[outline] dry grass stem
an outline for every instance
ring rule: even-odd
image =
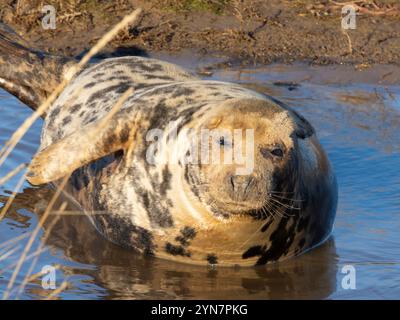
[[[17,194],[20,190],[25,181],[26,178],[25,173],[19,180],[17,183],[17,184],[12,193],[8,199],[6,203],[3,207],[0,213],[0,223],[5,216],[7,212],[15,198]]]
[[[50,106],[78,72],[89,62],[91,58],[107,45],[118,33],[121,30],[136,21],[141,14],[142,10],[139,8],[127,16],[116,25],[100,39],[78,63],[70,68],[66,73],[63,80],[46,100],[39,107],[31,116],[27,118],[23,124],[16,130],[11,138],[0,152],[0,167],[18,143],[32,125]]]
[[[0,152],[0,166],[1,166],[26,132],[37,119],[45,112],[74,77],[90,60],[96,54],[103,48],[117,35],[119,31],[136,21],[141,14],[142,9],[137,9],[128,15],[101,38],[78,63],[70,68],[67,72],[63,80],[46,100],[39,107],[15,132]],[[19,259],[5,291],[3,295],[3,299],[8,299],[18,274],[24,262],[27,261],[28,254],[39,232],[52,210],[55,203],[65,186],[70,176],[70,175],[63,177],[61,182],[34,230]],[[98,127],[99,130],[113,117],[132,92],[133,89],[128,89],[120,98],[110,112],[101,121]],[[35,258],[31,265],[30,270],[18,290],[19,295],[22,291],[31,278],[31,274],[44,245],[44,240],[32,256]],[[0,214],[0,220],[4,217],[16,195],[25,180],[25,174],[18,183],[16,189],[3,208]],[[46,298],[52,299],[67,287],[67,283],[65,281],[60,287]],[[23,169],[23,167],[18,167],[4,177],[0,181],[6,181]],[[48,237],[52,228],[57,220],[53,220],[45,237]],[[66,203],[63,203],[60,211],[63,212],[66,207]]]
[[[30,280],[31,275],[37,263],[41,253],[50,235],[53,228],[58,221],[59,217],[59,215],[57,215],[51,222],[47,228],[44,237],[42,237],[40,244],[34,254],[34,258],[29,269],[24,278],[18,290],[17,295],[17,299],[22,293],[27,284]],[[63,202],[61,205],[59,210],[61,213],[64,212],[67,206],[67,202]]]
[[[63,291],[68,287],[68,282],[64,281],[60,286],[60,287],[55,290],[48,296],[43,300],[51,300],[55,298]]]
[[[10,279],[6,289],[3,295],[3,299],[8,299],[10,291],[23,264],[25,260],[27,255],[33,244],[35,239],[47,218],[54,205],[56,201],[59,197],[67,182],[69,178],[69,175],[63,178],[63,179],[49,203],[43,215],[39,221],[32,234],[28,242],[23,251],[14,271]]]
[[[0,179],[0,185],[2,185],[17,174],[22,170],[27,167],[27,164],[21,164],[11,171],[5,176],[1,178]]]

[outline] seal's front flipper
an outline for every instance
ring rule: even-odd
[[[62,178],[77,169],[91,162],[101,158],[119,150],[124,150],[131,149],[133,145],[133,138],[136,133],[136,127],[135,122],[132,118],[131,110],[126,109],[121,110],[110,119],[106,121],[99,120],[65,137],[37,153],[33,159],[28,169],[27,179],[32,185],[37,185],[55,181]]]
[[[43,101],[49,96],[56,86],[60,83],[65,72],[71,65],[75,64],[74,60],[63,57],[55,56],[47,54],[31,49],[28,43],[10,28],[0,22],[0,86],[15,96],[34,110],[38,108]]]

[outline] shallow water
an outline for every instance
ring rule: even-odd
[[[58,295],[63,299],[180,299],[184,298],[237,299],[299,298],[330,299],[400,299],[400,170],[400,85],[384,86],[367,82],[335,84],[307,78],[294,84],[286,83],[294,74],[291,68],[268,67],[250,70],[227,70],[215,72],[212,78],[238,82],[272,95],[288,103],[302,114],[313,124],[337,174],[339,186],[339,203],[333,236],[325,244],[297,258],[261,268],[218,268],[189,266],[150,258],[139,257],[104,240],[83,216],[62,216],[51,229],[51,220],[40,232],[29,253],[33,253],[42,245],[43,252],[39,255],[31,274],[37,273],[46,265],[58,265],[56,282],[58,286],[66,279],[69,286]],[[41,210],[51,198],[52,190],[47,187],[35,188],[25,182],[4,219],[0,223],[0,297],[4,293],[18,259],[29,237],[9,243],[17,237],[29,234],[37,225]],[[0,91],[0,146],[4,144],[18,126],[31,114],[30,110],[4,91]],[[0,169],[0,178],[21,163],[29,162],[38,147],[42,122],[38,120]],[[29,281],[24,290],[18,290],[35,259],[29,255],[17,277],[9,298],[36,299],[47,297],[52,292],[41,287],[41,277]],[[342,270],[345,265],[352,265],[355,269],[356,289],[345,289],[342,285],[343,275]],[[0,187],[0,207],[4,204],[19,181],[18,175]]]

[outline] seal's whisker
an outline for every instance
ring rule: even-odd
[[[275,211],[278,215],[280,218],[284,218],[286,217],[286,213],[285,211],[281,211],[281,208],[277,207],[273,207]]]
[[[241,248],[242,248],[257,234],[262,230],[265,224],[266,223],[261,223],[260,227],[255,230],[252,234],[250,234],[246,241],[244,241],[240,247]],[[264,207],[262,207],[260,210],[268,216],[273,219],[275,218],[271,215],[271,213]],[[254,210],[254,211],[258,211],[259,210]]]
[[[270,202],[269,204],[273,206],[274,209],[282,215],[281,217],[289,217],[294,216],[294,214],[290,214],[286,212],[286,210],[282,208],[279,203],[274,203]],[[283,209],[283,212],[279,210],[282,210]]]
[[[275,195],[271,195],[271,198],[277,198],[285,200],[288,200],[294,202],[303,202],[306,200],[301,199],[297,199],[284,197]]]
[[[299,210],[301,210],[301,207],[296,207],[286,204],[283,203],[278,200],[273,198],[272,196],[270,199],[270,200],[283,206],[288,209]]]
[[[272,191],[268,191],[269,193],[274,194],[293,194],[296,192],[286,192]]]
[[[264,216],[267,217],[269,216],[273,218],[274,220],[274,215],[268,210],[266,209],[268,208],[263,207],[261,208],[262,212],[266,215]]]
[[[282,213],[278,210],[270,205],[272,204],[270,203],[266,203],[266,205],[265,205],[268,209],[274,219],[276,218],[276,214],[277,215],[280,217],[282,217]]]

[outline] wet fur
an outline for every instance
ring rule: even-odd
[[[125,57],[105,60],[84,70],[71,82],[48,110],[42,132],[40,150],[31,163],[29,179],[32,184],[53,183],[71,172],[67,193],[76,200],[99,231],[109,240],[142,253],[194,264],[246,265],[263,264],[282,260],[306,251],[324,241],[331,232],[336,209],[337,195],[336,181],[327,157],[318,142],[313,128],[306,120],[285,105],[271,97],[246,89],[236,84],[201,80],[177,66],[157,60],[137,57]],[[199,186],[198,168],[186,165],[149,165],[145,157],[150,143],[144,138],[150,128],[164,128],[173,121],[179,130],[185,127],[195,127],[223,104],[236,102],[229,112],[246,115],[246,106],[261,110],[265,119],[283,115],[290,122],[292,146],[287,160],[283,166],[276,166],[273,177],[275,192],[290,193],[293,200],[301,200],[301,211],[281,206],[283,215],[273,217],[261,209],[241,215],[222,214],[209,209],[200,195],[205,192]],[[0,83],[6,89],[34,108],[47,97],[48,93],[60,80],[69,61],[40,55],[16,44],[10,35],[0,35],[0,69],[4,70]],[[135,89],[116,114],[100,131],[97,126],[113,107],[124,92],[130,88]],[[14,72],[5,67],[7,58],[18,67]],[[6,57],[1,48],[17,52],[14,57]],[[49,84],[44,86],[45,78]]]

